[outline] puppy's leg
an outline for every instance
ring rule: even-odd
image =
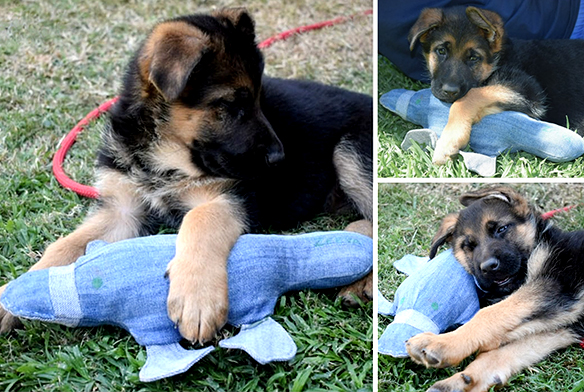
[[[333,160],[341,188],[365,220],[352,223],[345,230],[354,231],[372,237],[373,233],[372,221],[373,213],[373,190],[371,153],[372,145],[371,141],[358,134],[348,135],[339,142],[335,148],[333,156]],[[347,306],[357,306],[358,302],[355,297],[364,302],[371,301],[373,293],[373,274],[371,273],[362,279],[342,289],[338,294]]]
[[[490,351],[511,340],[510,334],[519,327],[526,324],[528,320],[538,313],[542,302],[542,287],[526,284],[506,299],[494,305],[481,309],[468,323],[449,333],[437,335],[430,333],[419,334],[408,340],[406,347],[411,358],[416,362],[426,366],[439,368],[457,365],[462,360],[478,350],[483,351]],[[542,324],[541,329],[558,328],[562,325],[555,326],[551,323],[546,326]],[[516,335],[515,339],[521,338],[520,334]],[[551,295],[556,295],[552,290]],[[563,324],[566,325],[573,321]]]
[[[359,298],[362,302],[367,302],[371,300],[373,295],[373,271],[365,277],[350,285],[343,288],[338,294],[342,299],[344,304],[348,306],[356,306],[360,303],[355,298],[355,297]],[[359,220],[348,225],[345,229],[347,231],[356,232],[371,237],[373,236],[373,229],[372,222],[365,220]]]
[[[492,386],[500,387],[507,383],[510,377],[527,367],[540,361],[556,350],[566,347],[579,341],[578,336],[569,329],[559,329],[561,330],[529,335],[520,340],[515,341],[494,350],[482,353],[463,371],[436,383],[427,392],[487,392]]]
[[[141,230],[143,212],[143,208],[136,195],[134,188],[125,176],[113,171],[109,171],[101,176],[100,197],[101,205],[95,212],[88,216],[82,224],[72,233],[59,239],[47,247],[41,259],[29,269],[36,270],[71,264],[84,254],[86,246],[92,240],[101,239],[108,242],[112,242],[137,236]],[[17,320],[0,307],[0,333],[9,331],[19,324]],[[2,286],[0,293],[4,290]]]
[[[228,295],[226,262],[233,246],[239,237],[245,230],[245,215],[241,206],[227,195],[221,195],[199,205],[188,212],[184,218],[178,234],[176,256],[168,265],[167,274],[170,279],[170,289],[167,304],[170,319],[178,324],[181,335],[191,341],[205,342],[213,338],[217,330],[225,324],[228,312]]]
[[[372,148],[367,140],[361,141],[360,142],[350,139],[350,134],[338,143],[334,150],[333,161],[339,182],[341,188],[351,201],[359,213],[367,220],[372,221],[373,213],[373,191],[372,168],[371,154],[369,150]]]
[[[510,88],[503,85],[491,85],[489,86],[474,88],[470,89],[466,95],[453,103],[450,109],[448,121],[437,143],[433,157],[433,163],[439,165],[443,164],[463,148],[469,143],[472,125],[478,122],[487,115],[498,113],[509,108],[513,108],[517,103],[525,100],[520,94]]]

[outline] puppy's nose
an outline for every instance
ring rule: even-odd
[[[446,96],[452,99],[457,97],[460,93],[461,90],[459,85],[451,84],[447,83],[442,86],[442,90],[445,95]]]
[[[500,265],[499,260],[493,257],[494,258],[489,258],[489,259],[482,263],[481,262],[480,268],[483,273],[494,272],[492,271],[497,271]]]
[[[266,161],[269,166],[273,166],[278,164],[279,163],[284,160],[285,156],[284,152],[282,148],[270,148],[267,153],[266,156]]]

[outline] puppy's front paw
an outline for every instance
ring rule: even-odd
[[[479,392],[483,390],[478,389],[473,389],[476,385],[472,377],[463,373],[458,373],[447,379],[443,380],[436,383],[429,388],[427,392],[470,392],[468,391]]]
[[[440,138],[437,143],[432,159],[433,164],[438,165],[443,165],[447,163],[453,156],[458,155],[459,149],[454,143],[450,141],[445,138]]]
[[[22,324],[18,318],[12,315],[0,306],[0,334],[7,333],[13,330],[22,326]],[[0,287],[0,298],[4,291],[7,285],[3,285],[5,286]]]
[[[168,264],[167,275],[170,280],[170,286],[167,304],[169,318],[178,325],[180,334],[189,341],[204,343],[214,338],[217,332],[227,322],[228,306],[227,274],[225,268],[215,265],[199,271],[192,267],[192,260],[183,260],[176,257]]]
[[[442,368],[457,365],[463,358],[459,358],[455,355],[451,355],[456,351],[456,347],[452,347],[449,343],[450,341],[446,335],[438,335],[428,332],[414,336],[406,342],[406,348],[410,356],[414,361],[427,367]]]
[[[350,285],[345,287],[339,292],[338,296],[342,298],[343,304],[349,306],[354,307],[359,305],[359,300],[364,303],[369,302],[372,298],[373,276],[371,272],[368,275],[354,283]]]

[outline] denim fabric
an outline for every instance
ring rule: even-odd
[[[128,330],[140,345],[158,347],[148,351],[148,379],[165,377],[184,371],[184,360],[177,360],[175,369],[167,359],[180,351],[175,344],[181,340],[178,330],[168,317],[166,306],[169,282],[164,276],[168,262],[174,257],[176,236],[171,234],[131,239],[106,245],[103,241],[90,243],[86,255],[80,257],[74,265],[29,272],[10,283],[3,294],[0,302],[5,309],[16,316],[71,325],[90,326],[106,324],[119,326]],[[272,314],[278,296],[290,290],[331,288],[348,284],[366,275],[372,269],[373,247],[371,238],[356,233],[346,232],[321,232],[293,236],[271,235],[244,235],[237,241],[228,261],[229,309],[228,322],[233,325],[253,324]],[[284,353],[276,352],[279,346],[271,346],[271,340],[251,339],[246,350],[266,353],[273,352],[273,358],[289,357],[290,344],[282,345]],[[260,329],[269,336],[269,323]],[[264,354],[261,359],[269,362],[269,354]],[[161,356],[167,345],[169,352]],[[149,358],[153,354],[162,358]],[[181,353],[181,358],[190,354]]]
[[[404,262],[396,261],[397,266],[403,266],[412,273],[399,287],[395,294],[393,305],[389,313],[395,316],[393,321],[386,329],[378,341],[378,351],[383,354],[391,355],[395,357],[408,357],[404,344],[406,340],[422,332],[432,332],[437,334],[445,331],[451,327],[468,322],[479,309],[479,302],[474,281],[471,275],[467,273],[454,257],[451,250],[446,250],[424,265],[420,263],[421,259],[409,254]]]
[[[393,303],[387,300],[383,295],[379,289],[377,291],[377,313],[387,316],[392,315],[393,310]]]
[[[139,374],[139,379],[144,382],[150,382],[180,374],[188,370],[197,362],[215,349],[211,346],[199,349],[195,349],[185,350],[178,342],[164,345],[152,345],[146,347],[147,355],[146,361]]]
[[[513,152],[524,151],[545,159],[555,162],[563,162],[573,160],[584,153],[584,139],[574,132],[561,126],[536,120],[522,113],[508,111],[501,113],[485,116],[479,123],[473,125],[469,145],[474,152],[490,156],[495,156],[507,151]],[[433,96],[430,89],[415,91],[396,89],[385,94],[379,99],[382,105],[406,120],[433,130],[440,136],[448,120],[450,105],[439,100]]]
[[[287,361],[293,359],[297,351],[297,346],[284,328],[270,317],[266,318],[256,323],[249,325],[242,325],[241,330],[237,335],[223,340],[219,342],[219,347],[230,349],[240,349],[245,351],[260,364],[266,364],[273,361]]]
[[[371,238],[356,233],[346,232],[323,233],[319,232],[294,236],[274,235],[247,235],[244,244],[240,240],[232,250],[229,262],[229,284],[230,306],[228,321],[231,325],[251,324],[272,314],[277,300],[284,292],[305,289],[323,289],[347,285],[366,275],[372,268],[373,244]],[[231,260],[241,260],[237,264]],[[253,255],[253,261],[248,259]]]

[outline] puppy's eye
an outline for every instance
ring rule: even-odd
[[[481,57],[475,54],[472,55],[470,55],[468,59],[470,61],[468,62],[476,63],[476,62],[480,61]]]
[[[446,48],[442,47],[440,47],[436,49],[436,53],[441,56],[445,56],[447,53],[447,52]]]
[[[471,239],[465,239],[462,244],[461,247],[469,251],[473,251],[476,247],[476,242]]]
[[[496,234],[500,235],[506,233],[508,230],[510,226],[511,225],[504,225],[497,228],[496,233]]]
[[[211,106],[221,109],[227,110],[229,109],[233,106],[233,102],[223,98],[220,98],[216,99],[211,102]]]

